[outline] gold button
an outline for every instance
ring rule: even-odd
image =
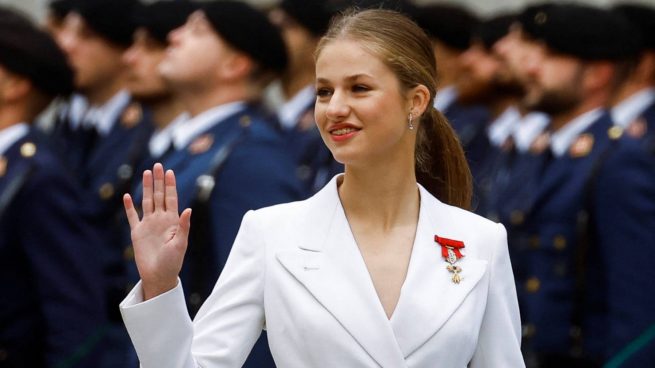
[[[531,236],[529,240],[529,244],[530,248],[534,249],[538,249],[540,246],[540,240],[539,236]]]
[[[526,282],[525,287],[528,292],[533,293],[537,292],[539,290],[540,286],[540,280],[536,277],[530,277]]]
[[[36,146],[35,144],[30,142],[26,142],[21,146],[20,151],[21,155],[24,157],[28,158],[33,156],[36,152]]]
[[[619,139],[622,136],[623,132],[623,128],[622,128],[619,126],[612,126],[608,131],[608,136],[613,140]]]
[[[524,214],[522,211],[514,210],[516,211],[512,211],[510,215],[510,222],[514,225],[519,225],[523,223],[524,219]]]
[[[101,199],[106,200],[110,199],[113,195],[114,193],[114,188],[112,184],[110,183],[105,183],[100,187],[98,192]]]
[[[529,323],[522,326],[522,336],[525,338],[529,338],[534,336],[536,332],[536,328],[534,324]]]
[[[134,260],[134,250],[132,246],[131,245],[127,247],[126,247],[123,253],[124,259],[128,261]]]
[[[553,245],[556,250],[561,251],[565,249],[567,244],[566,238],[564,236],[560,235],[559,235],[555,237],[553,241]]]
[[[240,126],[245,127],[251,126],[250,125],[252,121],[251,118],[247,115],[245,115],[241,117],[239,121]]]

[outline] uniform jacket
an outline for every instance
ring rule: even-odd
[[[465,211],[443,204],[420,187],[421,202],[416,236],[406,279],[396,308],[391,319],[387,319],[350,229],[338,196],[336,176],[324,189],[306,201],[280,205],[248,213],[244,218],[227,265],[212,294],[192,323],[185,311],[182,286],[143,303],[140,283],[121,304],[124,320],[144,367],[240,367],[250,347],[265,326],[268,333],[271,350],[278,367],[445,367],[449,368],[478,367],[524,367],[519,347],[520,335],[519,313],[503,227]],[[440,249],[434,241],[435,234],[465,242],[464,257],[459,260],[463,278],[460,284],[453,283]]]
[[[530,273],[525,280],[521,280],[526,308],[522,311],[531,333],[526,347],[544,353],[568,354],[577,346],[585,356],[598,360],[608,359],[629,345],[655,323],[650,307],[655,302],[652,293],[645,292],[655,275],[650,265],[655,259],[655,161],[652,156],[646,154],[640,142],[627,137],[618,138],[610,128],[613,124],[608,115],[604,114],[580,135],[565,155],[546,164],[536,192],[532,208],[525,225],[530,242],[527,256]],[[651,341],[631,354],[632,359],[642,355],[643,363],[627,366],[645,366],[652,362],[655,342]],[[582,288],[575,286],[581,281],[585,284]]]
[[[4,154],[5,166],[0,172],[0,199],[13,190],[10,201],[0,211],[0,289],[3,296],[0,300],[0,367],[53,367],[62,364],[72,367],[96,366],[95,354],[101,339],[106,319],[102,273],[99,260],[96,256],[98,241],[92,228],[87,225],[79,211],[81,204],[79,187],[75,185],[55,156],[42,142],[33,130],[16,142]]]

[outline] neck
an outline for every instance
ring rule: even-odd
[[[284,74],[281,79],[282,88],[286,101],[292,98],[299,92],[307,86],[314,83],[314,78],[315,78],[313,69],[309,68],[304,68],[306,69],[290,71]]]
[[[193,116],[197,115],[214,107],[233,102],[249,100],[251,96],[245,85],[236,85],[232,87],[221,85],[219,88],[215,87],[204,89],[180,88],[177,96],[187,111]]]
[[[602,102],[604,100],[590,99],[585,101],[584,101],[576,107],[572,109],[562,113],[551,115],[551,127],[553,132],[557,131],[562,128],[568,123],[577,117],[585,113],[598,108],[602,108],[606,107],[606,102]]]
[[[6,108],[2,108],[4,109],[0,109],[0,130],[4,129],[22,122],[30,123],[33,118],[29,118],[28,114],[23,113],[20,109]]]
[[[621,87],[613,97],[612,100],[611,105],[614,106],[619,104],[635,94],[647,88],[653,87],[654,86],[647,81],[641,80],[631,80],[622,85]]]
[[[497,118],[510,107],[518,105],[518,99],[513,96],[508,96],[506,97],[502,97],[497,99],[490,104],[489,104],[488,108],[493,121]]]
[[[107,102],[120,91],[123,89],[124,85],[122,75],[116,78],[111,80],[111,82],[96,88],[92,88],[87,90],[81,91],[82,93],[88,100],[90,105],[95,105],[99,106],[104,104]]]
[[[348,217],[362,219],[378,229],[387,230],[399,225],[417,221],[419,209],[419,197],[414,170],[413,161],[411,165],[404,165],[408,169],[402,170],[403,166],[386,164],[369,166],[362,168],[346,166],[345,174],[339,189],[339,194],[345,211]]]
[[[162,129],[172,122],[175,118],[185,111],[183,104],[176,99],[171,97],[162,100],[149,106],[152,112],[153,122],[157,129]]]

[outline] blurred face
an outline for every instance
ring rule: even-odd
[[[407,154],[413,158],[413,150],[415,139],[414,133],[408,129],[407,121],[410,108],[409,93],[402,93],[397,77],[381,60],[366,51],[356,41],[336,40],[324,47],[316,62],[316,86],[317,94],[315,117],[321,136],[337,161],[348,165],[359,166],[376,162],[384,162],[390,155]]]
[[[279,27],[280,29],[289,54],[289,73],[293,73],[297,69],[313,65],[313,54],[318,40],[308,31],[289,16],[281,9],[276,8],[269,13],[269,18],[273,24]]]
[[[173,31],[169,35],[170,44],[166,51],[166,55],[159,66],[159,70],[164,78],[173,88],[186,87],[201,84],[215,84],[216,75],[222,64],[231,56],[237,55],[235,51],[221,39],[214,30],[202,11],[197,11],[190,15],[186,23],[181,27]]]
[[[149,36],[145,29],[141,28],[134,33],[134,42],[126,51],[123,55],[123,61],[127,68],[126,71],[127,76],[126,87],[134,98],[141,101],[157,100],[170,94],[169,90],[164,80],[159,71],[158,67],[165,55],[165,45],[161,43],[157,40]]]
[[[64,28],[60,34],[59,43],[67,55],[70,63],[75,73],[75,85],[82,93],[102,87],[113,82],[122,73],[123,67],[121,60],[124,49],[109,42],[96,33],[86,25],[82,17],[76,13],[69,13],[64,22]]]
[[[497,76],[499,67],[499,61],[494,55],[487,51],[483,44],[479,42],[474,42],[460,57],[462,68],[462,74],[458,81],[459,101],[463,103],[484,103],[495,97],[495,80]]]
[[[526,38],[520,28],[515,26],[511,29],[509,33],[494,44],[493,49],[494,54],[498,57],[499,62],[497,79],[502,83],[509,86],[515,86],[515,89],[520,89],[525,86],[528,72],[526,68],[529,57],[539,48],[539,44]]]
[[[528,71],[527,80],[527,92],[523,103],[532,110],[541,111],[554,116],[568,112],[578,106],[583,99],[584,67],[581,61],[572,57],[550,52],[545,46],[541,46],[529,56],[526,66]]]

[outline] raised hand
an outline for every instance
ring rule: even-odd
[[[163,165],[156,163],[152,171],[146,170],[143,175],[143,198],[142,202],[143,218],[140,220],[130,195],[126,193],[123,198],[125,208],[130,227],[136,263],[142,282],[145,301],[174,288],[177,283],[177,278],[180,272],[188,242],[190,223],[191,210],[187,208],[179,215],[178,210],[178,203],[175,178],[173,171],[169,170],[164,173]]]

